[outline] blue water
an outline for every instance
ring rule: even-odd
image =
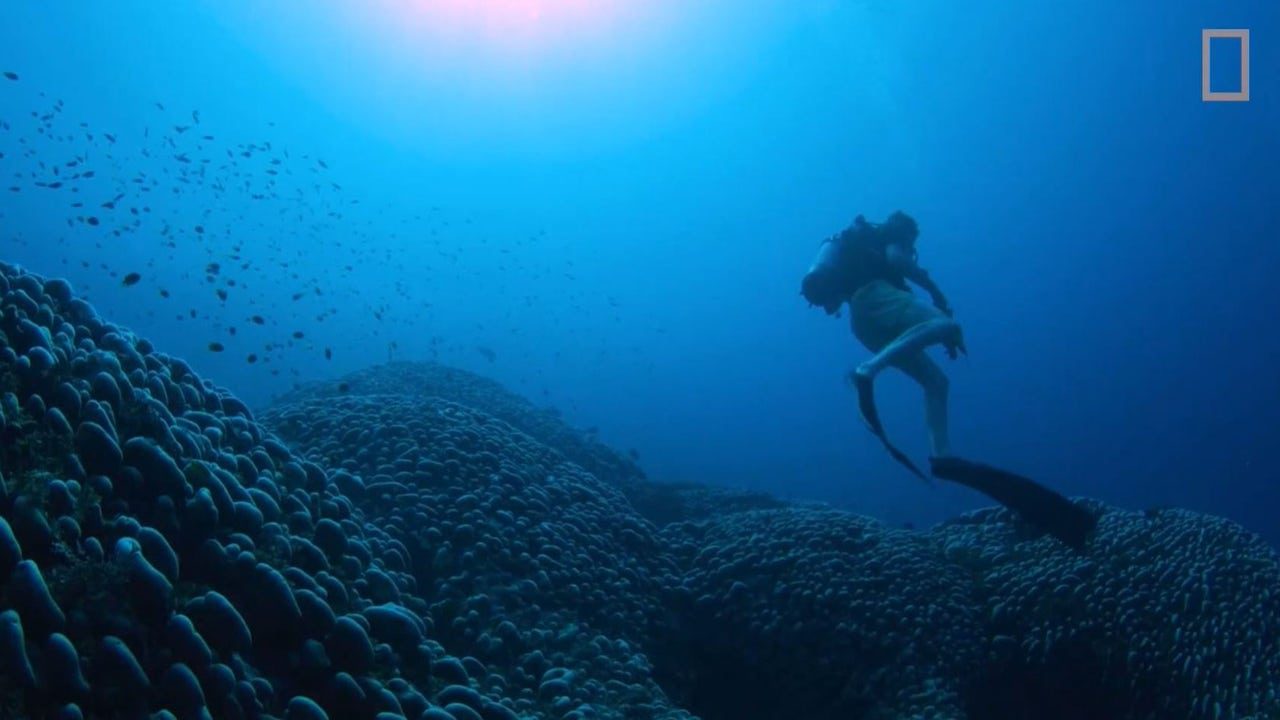
[[[965,329],[971,358],[950,363],[954,450],[1123,507],[1178,505],[1230,517],[1278,542],[1280,387],[1276,278],[1280,276],[1280,16],[1274,3],[714,2],[239,2],[10,3],[0,27],[0,91],[0,257],[74,282],[103,312],[259,406],[287,387],[393,359],[435,359],[492,376],[622,449],[634,448],[654,479],[705,481],[824,501],[898,523],[927,524],[990,502],[960,487],[926,487],[896,467],[860,425],[841,375],[866,356],[846,325],[803,303],[798,284],[820,241],[862,212],[874,220],[904,208],[921,223],[920,260],[941,284]],[[1251,102],[1201,102],[1201,29],[1250,28]],[[878,388],[888,430],[918,460],[927,454],[918,389],[890,373]],[[1233,91],[1232,47],[1215,41],[1213,81]]]

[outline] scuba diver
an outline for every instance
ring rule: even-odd
[[[919,233],[915,220],[900,210],[891,214],[883,224],[872,224],[860,214],[849,228],[825,241],[814,264],[802,282],[802,293],[811,305],[822,306],[827,313],[836,316],[844,303],[848,302],[853,333],[873,355],[847,376],[857,391],[859,411],[864,421],[895,457],[915,473],[924,477],[887,439],[874,402],[874,380],[886,367],[896,367],[917,382],[924,391],[926,418],[933,456],[942,458],[950,454],[947,413],[948,380],[940,367],[924,352],[932,345],[941,344],[952,359],[967,352],[960,327],[946,298],[926,270],[919,265],[915,244]],[[906,281],[914,283],[931,295],[932,306],[923,302],[913,294]]]
[[[823,241],[815,262],[803,278],[801,293],[812,306],[821,306],[828,315],[838,316],[843,304],[849,304],[852,332],[874,355],[847,375],[857,392],[859,412],[864,422],[895,460],[922,479],[927,478],[911,460],[888,440],[874,400],[874,380],[885,368],[896,367],[922,386],[932,455],[931,474],[983,492],[1073,548],[1081,550],[1097,521],[1091,513],[1055,492],[1019,475],[950,455],[947,410],[949,380],[925,350],[940,344],[952,360],[967,352],[962,331],[944,294],[919,262],[915,244],[920,232],[914,218],[899,210],[880,223],[870,223],[860,214],[846,230]],[[912,293],[908,280],[929,294],[932,304],[926,304]]]

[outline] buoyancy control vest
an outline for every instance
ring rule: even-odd
[[[883,280],[905,290],[908,289],[904,276],[888,260],[886,248],[896,240],[880,226],[868,222],[860,214],[850,226],[840,233],[824,240],[812,265],[803,279],[801,293],[810,304],[822,307],[829,314],[836,314],[843,303],[864,286],[876,280]],[[909,251],[914,254],[914,247],[908,247]]]

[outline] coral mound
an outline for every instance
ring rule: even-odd
[[[464,370],[430,362],[395,362],[352,373],[344,377],[340,383],[317,383],[293,390],[275,399],[275,405],[287,405],[299,399],[321,399],[353,395],[392,395],[439,398],[466,407],[474,408],[505,422],[546,447],[551,448],[599,479],[627,491],[644,478],[644,473],[634,460],[621,454],[598,440],[591,431],[573,428],[561,420],[558,412],[549,408],[540,408],[491,379]]]
[[[1065,552],[1049,541],[1016,541],[1008,528],[1015,526],[1007,510],[988,510],[934,529],[932,533],[945,559],[974,573],[990,639],[981,690],[973,696],[990,707],[980,707],[976,717],[1006,717],[1000,707],[1031,704],[1053,698],[1035,717],[1236,718],[1280,718],[1280,572],[1275,551],[1255,535],[1226,520],[1184,510],[1121,511],[1094,504],[1101,516],[1097,533],[1085,555]]]
[[[365,718],[372,720],[811,719],[1064,720],[1068,718],[1236,720],[1280,718],[1280,563],[1271,547],[1229,521],[1180,510],[1129,512],[1082,500],[1100,522],[1083,553],[1065,547],[1000,508],[970,513],[925,532],[890,529],[873,520],[819,506],[797,506],[759,494],[646,480],[635,463],[486,379],[433,364],[396,363],[294,391],[255,418],[243,402],[130,332],[105,321],[65,283],[0,264],[0,717]]]
[[[1034,533],[1005,509],[979,510],[921,534],[889,529],[873,521],[829,511],[801,509],[724,514],[705,521],[671,524],[662,532],[686,573],[684,584],[695,601],[686,617],[690,683],[668,689],[708,719],[746,716],[767,707],[759,717],[1019,719],[1118,718],[1280,718],[1280,570],[1274,550],[1230,521],[1181,510],[1127,512],[1089,503],[1100,518],[1098,530],[1083,555]]]
[[[616,559],[629,546],[638,558],[653,547],[652,529],[637,518],[628,526],[607,513],[627,510],[617,491],[531,442],[520,445],[470,430],[490,422],[479,414],[437,401],[417,407],[441,421],[423,441],[456,440],[461,451],[422,456],[443,461],[431,484],[407,486],[373,472],[366,477],[305,459],[257,422],[245,404],[142,339],[102,319],[64,283],[0,265],[0,577],[4,590],[0,621],[0,715],[132,717],[163,711],[175,717],[406,718],[507,720],[526,717],[679,717],[649,678],[646,659],[626,638],[660,620],[656,554],[628,566]],[[362,457],[382,468],[380,450],[396,449],[397,474],[404,465],[402,427],[364,428],[372,436]],[[397,506],[408,494],[418,504]],[[481,456],[482,446],[504,454]]]
[[[687,689],[691,703],[709,717],[887,718],[891,717],[964,718],[961,696],[964,681],[977,672],[984,638],[980,608],[973,600],[974,586],[964,569],[943,563],[929,539],[909,532],[889,530],[875,521],[835,511],[789,509],[720,515],[709,521],[671,525],[664,534],[687,570],[683,585],[691,599],[686,640],[695,680]]]
[[[433,397],[406,395],[354,395],[301,400],[273,407],[263,419],[310,458],[353,476],[346,483],[359,498],[368,518],[408,548],[413,570],[437,623],[436,635],[448,648],[478,657],[505,677],[507,692],[534,697],[548,693],[541,681],[549,661],[599,687],[583,697],[613,708],[652,704],[661,693],[649,677],[649,660],[640,652],[664,626],[663,591],[678,571],[659,543],[654,527],[633,511],[621,493],[512,426],[485,413]]]

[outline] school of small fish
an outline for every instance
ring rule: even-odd
[[[458,353],[469,346],[490,364],[499,360],[497,351],[471,340],[452,342],[432,332],[433,311],[448,299],[431,297],[431,277],[467,281],[466,251],[447,240],[457,227],[474,221],[450,216],[438,206],[373,208],[350,195],[331,173],[330,163],[311,154],[295,152],[276,139],[223,140],[198,110],[175,112],[159,101],[139,115],[139,127],[106,130],[71,118],[64,101],[30,90],[23,97],[39,107],[20,112],[7,92],[25,85],[16,71],[2,71],[7,83],[0,85],[0,233],[10,233],[12,243],[49,243],[51,238],[16,235],[5,214],[24,202],[54,203],[65,210],[66,234],[53,240],[63,249],[62,264],[82,270],[75,279],[78,289],[88,297],[104,274],[119,286],[172,303],[183,297],[192,306],[171,309],[174,322],[196,323],[209,334],[208,351],[239,353],[246,363],[273,374],[299,376],[300,353],[317,353],[331,361],[347,343],[386,344],[389,359],[395,359],[402,338],[429,338],[427,352],[432,360],[447,350]],[[500,240],[501,270],[546,283],[546,294],[501,298],[493,305],[506,315],[473,322],[476,335],[521,335],[522,325],[510,308],[542,306],[550,298],[582,317],[597,309],[622,323],[618,300],[575,291],[576,271],[571,257],[552,262],[520,259],[520,248],[547,240],[542,229],[522,238]],[[372,321],[358,324],[369,337],[314,337],[315,324],[341,313],[358,312]],[[434,248],[436,265],[430,268],[399,268],[395,250],[409,242]],[[358,267],[386,268],[387,279],[377,285],[335,282],[334,267],[349,273]],[[273,302],[259,293],[289,285],[289,303]],[[617,349],[601,344],[594,359],[602,363]],[[211,302],[197,302],[191,288],[207,287]],[[163,304],[146,301],[147,316],[164,314]],[[276,335],[264,340],[261,331],[238,333],[240,326],[259,327]],[[191,266],[192,249],[207,258],[202,266]],[[146,258],[134,267],[122,266],[126,257]],[[398,217],[398,229],[388,232],[388,218]],[[591,341],[591,331],[581,330],[580,339]],[[537,388],[538,377],[520,379]],[[638,344],[630,349],[635,357],[643,352]]]

